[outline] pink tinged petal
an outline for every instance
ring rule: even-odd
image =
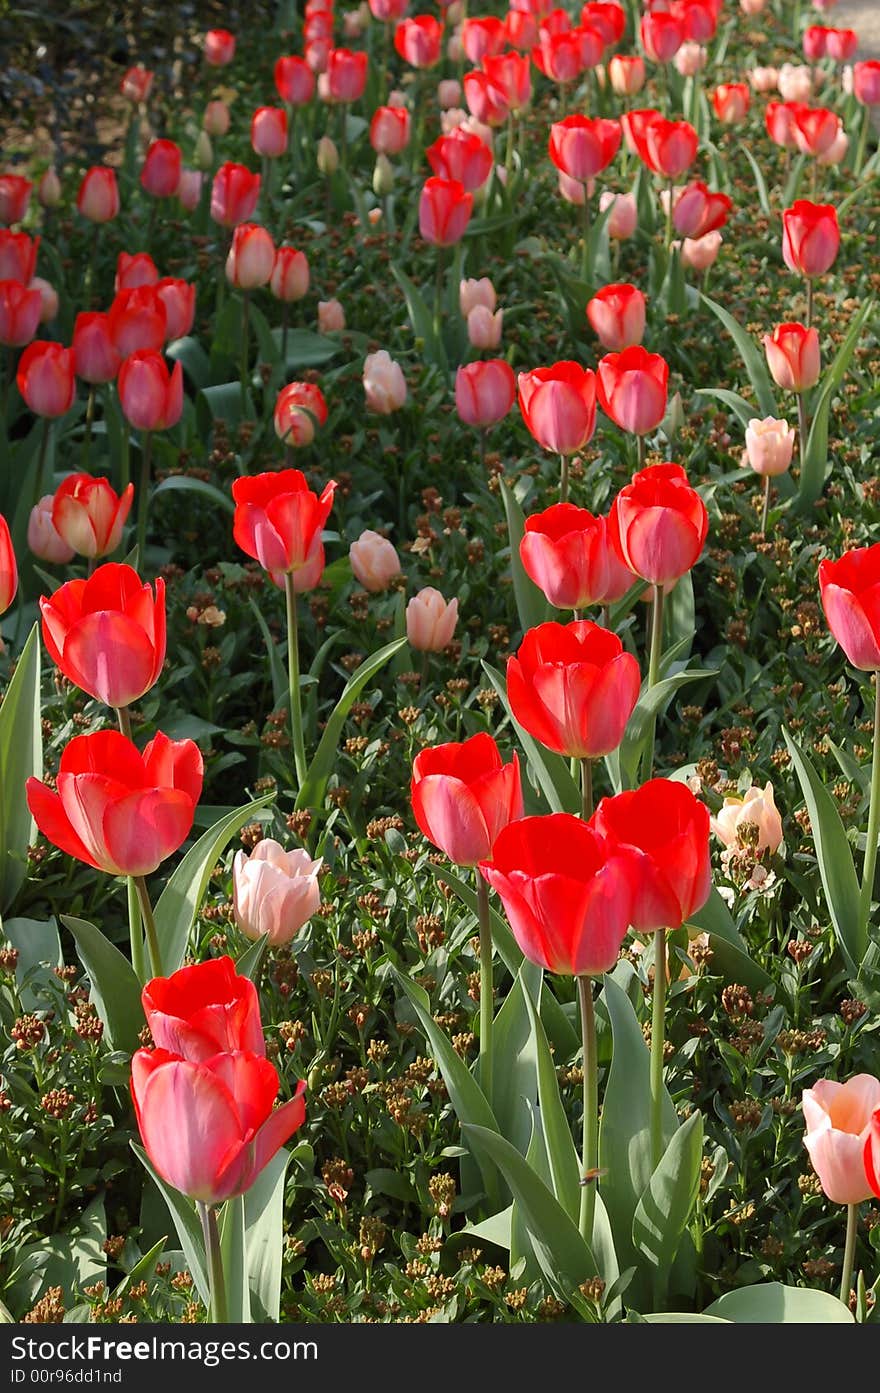
[[[255,1136],[248,1149],[244,1177],[244,1188],[248,1188],[280,1149],[302,1125],[305,1119],[305,1101],[303,1095],[306,1084],[301,1081],[298,1085],[295,1097],[274,1110]]]
[[[53,522],[57,530],[77,554],[89,558],[96,558],[98,551],[98,544],[89,514],[82,504],[68,496],[62,496],[56,500],[53,510]]]
[[[666,404],[666,392],[649,372],[634,371],[625,373],[616,387],[610,402],[615,422],[623,429],[632,433],[645,434],[657,427],[665,414]]]
[[[593,758],[610,753],[621,743],[627,724],[638,699],[640,684],[640,673],[637,660],[629,653],[621,653],[599,672],[590,694],[589,707],[581,728],[581,736],[585,754]]]
[[[119,873],[136,876],[150,874],[170,855],[179,848],[191,829],[194,816],[194,804],[186,793],[175,789],[157,788],[132,793],[109,804],[104,814],[103,831],[107,852]]]
[[[660,929],[680,927],[682,922],[681,905],[671,886],[651,856],[635,848],[628,849],[638,869],[634,879],[635,889],[631,913],[631,925],[639,932],[650,932]]]
[[[279,1082],[277,1071],[269,1061],[245,1051],[237,1050],[219,1053],[204,1062],[214,1076],[223,1083],[235,1102],[241,1126],[241,1138],[246,1141],[261,1127],[270,1115],[278,1092]]]
[[[514,755],[512,762],[475,780],[470,786],[470,792],[479,807],[488,832],[490,851],[500,831],[511,822],[523,816],[523,800],[518,758]]]
[[[515,720],[532,736],[547,747],[557,753],[566,753],[558,721],[536,696],[534,688],[527,683],[521,665],[517,659],[511,658],[507,667],[507,692],[512,714]]]
[[[638,510],[631,519],[627,531],[627,554],[640,577],[659,585],[666,585],[692,568],[699,554],[699,537],[686,517],[672,508],[658,506]]]
[[[145,1148],[154,1167],[164,1180],[189,1197],[207,1203],[216,1203],[232,1194],[220,1181],[221,1174],[242,1148],[241,1125],[235,1103],[228,1089],[204,1065],[181,1060],[166,1062],[147,1073],[138,1061],[139,1052],[134,1056],[132,1085],[138,1104],[138,1117]]]
[[[507,919],[516,941],[524,955],[531,961],[548,970],[566,970],[554,967],[548,957],[548,947],[543,925],[520,886],[490,865],[483,864],[480,871],[502,901]]]
[[[26,795],[29,809],[40,831],[59,849],[97,869],[105,869],[94,857],[72,826],[58,794],[50,789],[38,779],[32,777],[27,780]]]
[[[113,707],[126,706],[140,698],[151,687],[154,662],[154,650],[144,630],[120,613],[100,612],[86,616],[69,633],[64,650],[64,660],[75,667],[83,679],[77,683],[91,695]]]
[[[834,1204],[856,1204],[871,1197],[874,1193],[867,1178],[864,1159],[865,1137],[835,1130],[828,1123],[812,1133],[808,1132],[803,1140],[826,1195]]]
[[[860,1135],[870,1123],[874,1113],[880,1106],[880,1079],[868,1074],[859,1074],[840,1084],[828,1079],[819,1080],[803,1097],[803,1108],[808,1127],[816,1125],[827,1115],[832,1127],[838,1130]]]
[[[822,593],[822,602],[829,626],[836,640],[854,667],[864,671],[880,670],[880,643],[860,601],[851,591],[828,583]]]
[[[447,855],[453,863],[464,866],[473,865],[490,855],[492,843],[485,820],[479,804],[468,787],[458,779],[443,775],[429,775],[416,783],[413,789],[413,808],[417,823],[426,836]]]
[[[122,873],[106,843],[104,831],[104,817],[113,800],[125,795],[128,791],[102,774],[76,774],[59,772],[56,783],[61,802],[73,832],[86,849],[91,863],[112,874]]]

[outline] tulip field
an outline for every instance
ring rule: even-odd
[[[469,0],[265,1],[223,11],[204,0],[147,37],[132,6],[85,101],[56,110],[46,70],[7,105],[0,182],[0,1317],[28,1323],[880,1323],[880,328],[880,70],[826,0]],[[11,32],[7,92],[36,61]]]

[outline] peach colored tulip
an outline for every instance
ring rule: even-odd
[[[686,267],[699,272],[703,272],[713,265],[719,253],[723,241],[722,234],[716,230],[705,234],[702,238],[693,239],[685,238],[681,244],[680,251],[682,264]]]
[[[749,74],[749,81],[754,91],[761,93],[767,93],[778,89],[779,72],[777,68],[766,66],[752,68]]]
[[[473,309],[478,306],[483,306],[491,312],[495,310],[497,302],[497,296],[491,280],[487,277],[479,279],[465,279],[460,282],[459,295],[460,310],[463,317],[467,318]]]
[[[833,166],[841,164],[846,157],[849,147],[849,137],[844,129],[840,128],[830,146],[818,156],[818,164],[825,166]]]
[[[238,851],[233,862],[233,913],[236,924],[247,938],[256,940],[264,934],[273,947],[288,943],[319,908],[321,899],[318,881],[322,858],[313,861],[305,850],[298,848],[288,851],[272,838],[263,838],[248,856],[244,851]]]
[[[345,314],[341,304],[336,298],[331,300],[318,302],[318,320],[319,332],[323,334],[342,331],[346,326]]]
[[[469,342],[475,348],[481,351],[498,348],[501,342],[503,319],[503,310],[499,309],[494,314],[483,305],[477,305],[470,312],[467,319],[467,327]]]
[[[804,1143],[827,1198],[838,1204],[855,1204],[872,1197],[873,1192],[867,1178],[864,1155],[871,1128],[871,1116],[880,1106],[880,1080],[868,1074],[858,1074],[843,1084],[825,1078],[803,1092],[802,1103],[806,1127]]]
[[[401,366],[391,358],[385,349],[367,356],[364,363],[363,381],[368,409],[378,414],[390,414],[403,406],[407,399],[407,385]]]
[[[178,200],[186,212],[194,212],[199,205],[201,198],[203,179],[203,175],[199,170],[184,168],[181,172],[180,180],[177,191]]]
[[[41,277],[34,277],[31,281],[28,289],[38,291],[41,298],[40,323],[48,323],[56,317],[59,307],[59,296],[54,287],[47,281]]]
[[[203,115],[202,124],[203,130],[211,137],[221,137],[227,134],[231,119],[229,107],[225,101],[218,99],[208,102]]]
[[[685,42],[675,55],[673,61],[681,77],[693,77],[706,66],[707,58],[707,51],[705,47],[692,41]]]
[[[739,829],[747,824],[758,827],[758,840],[755,849],[757,853],[767,849],[772,855],[777,851],[783,839],[783,832],[781,818],[775,805],[773,788],[768,780],[763,790],[752,785],[743,796],[727,796],[717,816],[710,819],[711,829],[727,848],[737,847]]]
[[[75,554],[74,549],[60,535],[55,528],[52,519],[54,495],[50,494],[44,496],[34,505],[29,518],[27,533],[27,541],[29,549],[38,559],[54,564],[65,564],[72,560]]]
[[[439,105],[445,110],[459,106],[462,98],[462,91],[461,84],[455,79],[444,79],[438,84],[437,95]]]
[[[762,420],[754,418],[750,419],[745,438],[748,463],[755,472],[763,476],[776,476],[784,473],[790,468],[795,440],[795,431],[784,420],[768,417]]]
[[[40,180],[37,191],[37,199],[44,208],[55,208],[62,200],[62,186],[58,175],[54,168],[50,168],[45,171]]]
[[[638,224],[638,212],[635,195],[631,193],[617,194],[606,190],[601,193],[599,203],[600,213],[605,211],[608,206],[612,208],[606,227],[611,239],[626,240],[634,234]]]
[[[805,65],[795,65],[785,62],[779,70],[778,83],[778,90],[784,101],[805,102],[809,101],[813,84],[812,74],[809,67]]]
[[[426,587],[419,591],[409,602],[406,609],[406,630],[410,647],[420,651],[442,651],[452,640],[458,617],[458,601],[455,597],[448,603],[436,588]]]
[[[391,580],[401,574],[400,560],[392,543],[380,534],[367,528],[350,546],[349,558],[353,574],[361,586],[370,593],[379,593],[387,589]]]

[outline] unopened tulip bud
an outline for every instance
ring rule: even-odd
[[[461,84],[455,79],[444,79],[438,85],[437,94],[439,104],[443,110],[460,106],[462,98],[462,91]]]
[[[666,416],[663,427],[670,440],[682,430],[686,422],[685,412],[680,392],[676,391],[669,402]]]
[[[386,197],[391,193],[394,183],[394,173],[392,164],[385,154],[379,154],[376,163],[373,174],[372,183],[373,191],[378,198]]]
[[[201,199],[203,176],[200,171],[193,169],[182,169],[177,194],[178,199],[185,211],[192,212],[198,207]]]
[[[411,647],[419,651],[441,651],[451,642],[458,618],[458,602],[456,597],[447,603],[442,594],[433,587],[426,587],[418,592],[409,602],[406,609],[406,624],[407,638]]]
[[[378,593],[387,589],[391,580],[401,574],[400,560],[393,544],[377,532],[367,529],[350,545],[349,558],[353,574],[361,586],[370,593]]]
[[[212,137],[221,137],[227,134],[231,120],[229,108],[225,101],[217,99],[208,103],[205,110],[202,123],[203,131]]]
[[[467,328],[470,345],[479,350],[496,349],[501,343],[503,320],[503,310],[499,309],[493,314],[485,305],[476,305],[467,316]]]
[[[368,409],[378,414],[390,414],[403,407],[407,398],[407,384],[399,363],[392,359],[386,350],[381,350],[367,356],[364,363],[363,381]]]
[[[489,312],[494,312],[497,302],[497,295],[491,280],[487,276],[479,279],[464,279],[460,281],[459,298],[460,310],[463,317],[467,318],[473,309],[479,306],[484,306]]]
[[[59,535],[52,521],[52,514],[54,495],[48,494],[41,498],[31,511],[28,524],[27,535],[28,546],[33,555],[39,559],[53,564],[65,564],[72,560],[75,554],[74,549]]]
[[[197,171],[208,171],[213,167],[214,155],[211,139],[207,132],[203,130],[199,134],[196,143],[194,154],[194,161]]]
[[[600,196],[599,204],[600,212],[604,212],[608,206],[612,208],[606,226],[610,239],[625,240],[634,235],[638,222],[638,210],[635,195],[630,193],[624,194],[616,194],[610,191],[604,191]]]
[[[705,234],[702,238],[693,239],[685,238],[681,244],[680,251],[682,265],[698,272],[703,272],[713,265],[718,255],[723,239],[721,233],[716,230]]]
[[[336,298],[331,300],[318,302],[318,321],[319,331],[323,334],[343,331],[346,326],[345,314],[341,304]]]
[[[796,431],[783,420],[767,417],[762,420],[754,418],[750,420],[745,437],[748,463],[755,472],[763,476],[776,476],[786,472],[791,465]]]
[[[44,173],[39,182],[37,193],[38,200],[44,208],[54,208],[61,202],[62,190],[60,179],[54,168],[49,168]]]
[[[684,43],[675,55],[673,61],[681,77],[693,77],[705,67],[707,62],[707,52],[706,48],[697,43],[688,41]]]
[[[322,864],[322,858],[313,861],[304,849],[284,850],[279,843],[270,838],[263,838],[248,856],[244,851],[237,852],[233,865],[233,916],[238,927],[247,938],[255,941],[264,935],[273,947],[289,943],[318,909],[321,901],[318,879]]]
[[[336,145],[330,137],[324,136],[318,141],[317,152],[317,165],[319,172],[325,176],[330,176],[335,173],[339,165],[339,157]]]

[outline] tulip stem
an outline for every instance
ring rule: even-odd
[[[480,949],[480,1009],[479,1068],[480,1084],[484,1095],[491,1106],[493,1090],[493,1033],[494,1009],[493,953],[488,886],[479,869],[475,868],[478,910]]]
[[[646,441],[644,435],[639,434],[637,437],[637,449],[638,467],[640,470],[645,467],[646,453]]]
[[[197,1207],[202,1225],[206,1256],[209,1272],[211,1299],[209,1317],[214,1324],[228,1324],[228,1314],[220,1238],[216,1215],[213,1207],[197,1201]]]
[[[91,384],[89,390],[85,418],[81,466],[82,472],[88,473],[89,466],[96,393],[95,385]]]
[[[443,260],[443,248],[438,246],[435,273],[434,302],[434,320],[433,324],[435,341],[434,348],[435,359],[439,357],[442,340],[441,334],[442,318],[442,298],[444,265]]]
[[[146,977],[143,950],[143,936],[140,911],[136,884],[134,878],[129,876],[127,880],[127,891],[130,937],[130,946],[132,966],[135,976],[140,983],[145,983]]]
[[[850,1202],[847,1206],[847,1223],[840,1295],[840,1299],[843,1304],[848,1306],[852,1284],[858,1221],[858,1205]]]
[[[586,183],[584,187],[583,222],[583,256],[582,263],[583,279],[588,283],[591,278],[591,211],[590,200]]]
[[[867,142],[870,124],[870,113],[868,107],[863,107],[863,116],[853,170],[856,177],[860,175],[864,163],[867,146]]]
[[[663,639],[663,586],[655,585],[653,597],[651,631],[647,683],[648,692],[658,683]],[[656,713],[650,718],[644,756],[643,777],[647,779],[652,778],[656,724]]]
[[[151,471],[152,432],[148,430],[143,433],[141,444],[141,472],[138,502],[136,540],[137,548],[138,566],[143,572],[145,560],[147,520]]]
[[[43,487],[46,459],[52,424],[52,418],[46,417],[42,422],[36,478],[36,487],[34,503],[38,503],[43,494]]]
[[[801,471],[803,471],[805,463],[808,437],[808,424],[805,393],[802,391],[797,394],[799,452]]]
[[[671,255],[671,249],[673,226],[673,198],[674,184],[671,179],[667,186],[667,198],[665,224],[665,245],[667,253]]]
[[[878,832],[880,832],[880,677],[875,673],[875,703],[871,786],[868,823],[860,900],[860,922],[866,929],[869,919],[874,883],[877,854]]]
[[[141,876],[132,878],[136,889],[147,942],[148,953],[151,973],[153,977],[162,975],[161,955],[156,926],[145,878]]]
[[[302,719],[298,641],[298,623],[297,600],[292,573],[286,573],[285,581],[288,639],[288,670],[291,725],[294,748],[294,757],[298,791],[303,787],[306,775],[306,762]]]
[[[761,524],[761,534],[765,536],[767,527],[770,502],[770,474],[764,476],[763,504]]]
[[[577,979],[582,1030],[583,1102],[582,1137],[582,1169],[579,1220],[579,1231],[589,1246],[592,1241],[598,1162],[598,1072],[592,978],[581,974]]]
[[[585,757],[580,760],[581,766],[582,817],[584,821],[589,821],[593,813],[592,761],[591,757]]]
[[[246,413],[247,399],[247,387],[249,368],[249,292],[245,290],[242,294],[241,347],[241,364],[240,368],[241,380],[242,410]]]
[[[806,296],[806,328],[812,327],[814,293],[812,280],[807,277]]]
[[[665,928],[654,931],[654,958],[652,1023],[650,1069],[652,1170],[656,1170],[663,1155],[663,1110],[662,1103],[664,1083],[663,1078],[665,1032],[665,1013],[667,966],[667,949]]]
[[[564,454],[560,454],[560,503],[567,503],[569,496],[569,466],[568,457]]]
[[[282,330],[281,339],[281,369],[282,381],[286,380],[287,366],[287,354],[289,323],[289,303],[285,300],[282,304],[282,317],[281,326]]]

